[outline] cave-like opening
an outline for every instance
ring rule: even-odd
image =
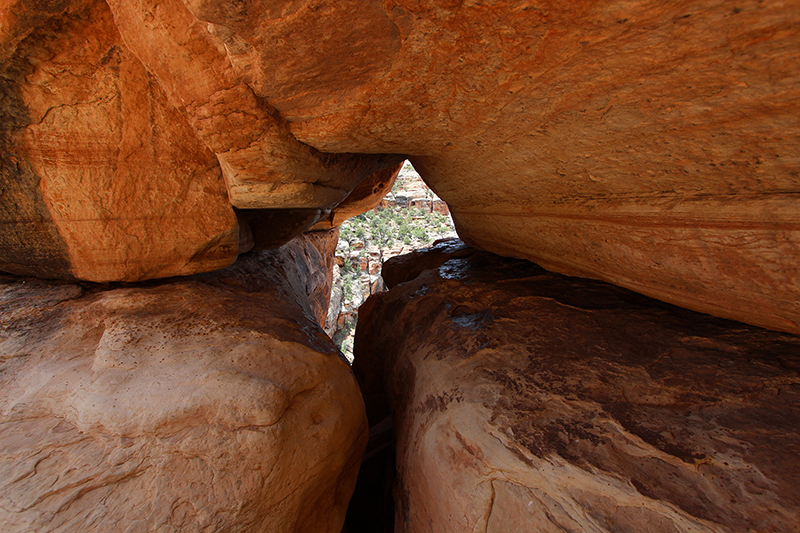
[[[339,228],[339,239],[336,251],[330,304],[325,330],[350,363],[354,361],[353,348],[359,308],[369,296],[387,290],[382,275],[382,267],[385,260],[429,246],[438,240],[457,237],[448,205],[431,190],[409,161],[405,161],[391,188],[376,207],[343,222]],[[395,478],[395,439],[392,417],[387,417],[370,427],[367,449],[360,466],[358,480],[348,509],[345,527],[346,532],[364,531],[386,533],[394,531],[394,504],[392,492]]]
[[[428,187],[410,161],[405,161],[391,189],[375,208],[342,222],[339,231],[339,239],[336,251],[331,299],[325,330],[348,360],[353,363],[353,342],[359,307],[372,294],[382,291],[386,288],[381,275],[381,264],[390,258],[429,246],[438,239],[457,237],[447,204]]]

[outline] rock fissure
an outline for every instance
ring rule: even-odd
[[[798,195],[800,1],[711,3],[702,0],[571,3],[543,0],[535,6],[432,0],[328,3],[203,0],[84,0],[51,3],[0,0],[0,269],[2,338],[0,342],[0,520],[10,532],[140,530],[340,533],[363,451],[361,500],[348,511],[347,531],[654,531],[798,531],[800,369],[800,227]],[[384,262],[431,237],[416,222],[433,215],[450,216],[463,243],[450,242]],[[436,195],[386,194],[403,175],[402,155],[406,154]],[[356,217],[372,226],[359,234],[344,221]],[[73,286],[13,276],[82,280]],[[389,208],[405,209],[403,216],[378,216]]]

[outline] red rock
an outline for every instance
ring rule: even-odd
[[[98,62],[115,42],[113,58],[135,56],[149,73],[147,87],[159,92],[188,129],[187,144],[201,143],[218,159],[221,171],[232,203],[239,208],[334,210],[358,184],[397,163],[397,154],[406,154],[434,191],[449,204],[460,235],[473,245],[502,254],[532,259],[555,271],[605,280],[681,306],[800,334],[800,284],[797,267],[800,245],[797,171],[800,88],[795,50],[800,49],[800,1],[715,3],[697,0],[584,3],[547,1],[532,3],[410,1],[237,3],[218,0],[110,0],[114,28],[88,31],[83,22],[63,26],[65,42],[38,41],[49,52],[74,54],[73,64],[92,65],[86,88],[63,75],[68,92],[79,87],[82,96],[46,93],[57,116],[78,112],[66,102],[90,103],[81,118],[107,132],[105,113],[92,111],[109,103],[87,99],[107,77]],[[21,46],[37,27],[53,31],[52,12],[5,0],[2,57],[13,57],[4,75],[16,95],[22,87],[47,87],[20,72],[51,59]],[[49,219],[54,207],[39,204],[29,193],[10,219],[17,224],[5,247],[36,266],[68,255]],[[228,262],[236,233],[232,223],[214,225],[193,242],[217,260],[216,243],[224,242]],[[25,115],[42,118],[35,101],[16,98],[2,104],[13,133],[27,125]],[[189,253],[152,268],[144,277],[179,272]],[[135,106],[145,118],[122,116],[137,126],[126,140],[149,130],[149,105]],[[115,186],[68,181],[69,188],[103,196]],[[106,3],[96,2],[59,8],[106,16]],[[26,183],[22,190],[35,189],[36,175],[7,172],[9,183]],[[28,158],[14,149],[4,158],[6,170]],[[184,239],[169,237],[164,248],[191,248]],[[97,230],[112,243],[123,239],[112,227]],[[83,72],[75,69],[44,68],[40,75]],[[39,236],[49,243],[20,253]],[[145,245],[162,240],[144,233]],[[146,219],[159,220],[155,207]]]
[[[317,322],[328,305],[315,296],[328,275],[314,250],[325,247],[326,236],[319,235],[289,244],[277,251],[248,254],[227,269],[215,273],[133,287],[112,289],[5,277],[0,284],[0,362],[0,520],[4,532],[115,531],[340,532],[367,436],[363,403],[350,370]]]
[[[688,0],[667,4],[646,1],[593,4],[549,2],[523,6],[515,3],[443,3],[430,0],[384,4],[346,1],[320,6],[300,2],[240,11],[220,1],[191,2],[184,18],[195,33],[161,60],[146,49],[136,53],[165,86],[190,93],[186,102],[203,101],[207,78],[215,72],[211,85],[225,95],[223,109],[250,110],[249,97],[237,91],[243,81],[285,120],[286,129],[301,142],[328,153],[404,153],[451,209],[461,236],[473,244],[499,253],[527,257],[562,272],[603,279],[687,307],[787,331],[800,332],[800,284],[796,278],[799,241],[796,166],[800,92],[794,51],[800,46],[798,1],[766,4],[750,0],[735,5]],[[144,43],[160,53],[169,43],[158,21],[177,9],[162,3],[159,11],[113,1],[119,29],[135,51]],[[171,62],[175,57],[191,57],[196,67]],[[260,167],[247,155],[248,169]]]
[[[397,204],[393,194],[387,192],[387,195],[379,202],[378,207],[382,209],[388,209],[395,208]]]
[[[335,208],[331,212],[329,217],[317,224],[314,229],[322,229],[340,226],[345,220],[371,210],[380,205],[383,206],[383,199],[391,190],[397,176],[403,165],[403,161],[396,165],[375,173],[363,181]]]
[[[395,284],[390,291],[371,297],[359,312],[354,369],[362,387],[372,425],[392,411],[397,442],[396,532],[530,531],[744,531],[777,532],[799,531],[800,511],[800,339],[675,308],[604,283],[552,274],[532,264],[459,247],[451,242],[385,263],[384,271]]]
[[[195,128],[198,135],[219,159],[232,204],[241,208],[331,208],[341,202],[359,182],[397,160],[393,156],[384,161],[381,157],[352,154],[322,154],[316,149],[297,140],[290,132],[285,121],[266,98],[264,81],[243,75],[239,69],[254,65],[254,50],[238,32],[252,33],[267,14],[260,9],[253,9],[246,20],[222,3],[140,0],[126,1],[110,0],[109,4],[121,35],[127,44],[160,82],[171,101]],[[283,78],[270,68],[270,79],[276,81]],[[268,53],[268,44],[258,46],[260,54]]]
[[[436,212],[440,213],[444,215],[449,215],[450,213],[449,206],[444,201],[440,200],[433,200],[432,205],[432,212]]]
[[[0,15],[19,15],[3,31],[20,33],[2,44],[4,82],[0,134],[0,182],[4,191],[0,201],[0,270],[44,277],[75,277],[94,281],[133,280],[194,273],[228,266],[239,252],[237,220],[229,204],[216,158],[197,139],[190,125],[167,101],[163,90],[124,46],[104,2],[84,2],[55,13],[25,11],[19,4],[7,2],[8,11],[0,11]]]
[[[381,264],[380,260],[372,257],[369,263],[369,274],[372,275],[378,275],[380,272],[382,264]]]
[[[269,106],[262,106],[244,84],[225,85],[231,81],[211,37],[204,36],[206,25],[192,23],[180,1],[156,10],[180,34],[181,45],[146,35],[122,38],[117,30],[130,28],[118,13],[115,19],[104,1],[66,2],[45,9],[7,0],[0,9],[0,57],[4,57],[0,137],[0,182],[4,191],[0,212],[4,223],[0,232],[0,269],[17,274],[105,281],[129,281],[189,274],[225,267],[253,244],[258,248],[277,247],[318,222],[362,180],[386,181],[385,168],[396,164],[398,157],[323,154],[293,138]],[[148,51],[183,71],[172,74],[141,63],[140,57],[157,62]],[[191,43],[197,56],[188,59],[178,48]],[[235,216],[231,206],[254,208]],[[235,111],[224,107],[229,100]]]
[[[333,230],[308,232],[299,236],[286,245],[264,256],[269,259],[262,259],[262,264],[270,267],[284,277],[276,281],[275,285],[289,284],[298,296],[297,300],[304,308],[308,316],[312,317],[319,326],[323,328],[326,322],[332,289],[335,252],[338,241],[339,232],[337,227]]]
[[[412,208],[422,209],[423,210],[429,212],[432,210],[432,203],[430,199],[424,198],[413,198],[409,203],[409,207]]]

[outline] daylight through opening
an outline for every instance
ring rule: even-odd
[[[438,239],[457,237],[447,204],[436,195],[425,183],[410,162],[406,161],[397,178],[392,189],[374,209],[347,220],[340,227],[339,239],[336,251],[331,298],[325,330],[352,364],[353,358],[353,341],[359,306],[372,294],[386,290],[381,273],[382,264],[389,258],[429,246]]]

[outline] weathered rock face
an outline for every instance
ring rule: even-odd
[[[221,87],[230,80],[220,69],[213,70],[214,46],[181,66],[196,65],[206,78],[186,81],[189,71],[182,71],[179,89],[148,72],[120,37],[114,18],[105,1],[75,1],[44,7],[23,2],[5,1],[0,8],[0,51],[3,98],[0,104],[0,217],[0,270],[17,274],[105,281],[133,281],[214,270],[228,265],[255,240],[256,247],[279,246],[318,222],[364,178],[397,158],[325,155],[295,140],[271,114],[255,118],[242,109],[230,114],[223,107],[228,95]],[[285,180],[297,182],[303,199],[287,200],[278,182],[259,201],[252,199],[250,179],[232,170],[242,165],[257,174],[269,166],[273,182],[289,170],[271,167],[293,166]],[[214,103],[187,102],[188,96],[175,96],[180,89],[208,95],[217,91]],[[267,127],[282,147],[269,152],[255,140]],[[236,217],[230,202],[240,207],[279,208],[274,214],[261,209]],[[163,55],[170,51],[164,43],[146,38]],[[222,176],[231,174],[228,192]]]
[[[170,100],[187,118],[199,136],[218,157],[233,205],[242,208],[304,208],[333,207],[342,201],[359,182],[383,167],[382,158],[352,154],[323,154],[313,147],[302,143],[291,134],[284,120],[272,105],[263,80],[248,75],[250,65],[271,57],[268,43],[260,42],[258,27],[271,19],[270,8],[250,2],[233,7],[227,2],[139,0],[131,1],[109,0],[109,4],[120,32],[126,43],[160,82]],[[272,68],[263,74],[281,86],[283,91],[293,91],[292,76],[299,73],[294,69],[286,77]],[[313,35],[301,31],[294,39],[314,39]]]
[[[162,184],[224,177],[230,201],[238,208],[333,210],[361,182],[397,162],[397,158],[367,154],[407,154],[426,180],[451,207],[460,235],[471,244],[499,253],[529,258],[560,272],[606,280],[679,305],[780,330],[800,333],[799,245],[800,73],[795,52],[800,46],[800,0],[713,2],[707,0],[575,2],[459,2],[438,0],[231,2],[223,0],[151,0],[61,3],[52,13],[25,2],[2,2],[6,90],[4,135],[14,148],[3,161],[9,189],[25,201],[7,218],[49,245],[22,253],[25,244],[5,245],[31,264],[93,256],[72,246],[58,210],[76,203],[71,194],[102,198],[116,190],[107,177],[98,184],[47,174],[59,158],[32,135],[51,136],[65,124],[77,125],[60,139],[80,140],[84,131],[95,132],[104,156],[92,178],[122,162],[154,159],[139,155],[188,129],[186,150],[161,162],[201,159]],[[166,250],[193,249],[201,255],[182,252],[141,277],[185,273],[193,262],[230,260],[236,231],[228,208],[200,197],[196,202],[216,206],[201,229],[186,223],[190,236],[164,239]],[[175,184],[174,191],[147,195],[142,220],[158,221],[160,213],[202,212],[179,200],[187,189]],[[115,129],[127,143],[104,138],[107,121],[131,125]],[[219,185],[188,189],[218,199]],[[129,220],[113,210],[86,220]],[[58,42],[41,37],[64,20]],[[117,221],[98,232],[114,242]],[[5,241],[32,242],[17,229]],[[19,145],[47,153],[26,157]],[[70,194],[49,192],[62,181]],[[118,271],[102,279],[134,279]],[[81,278],[95,266],[73,267]],[[65,52],[74,68],[60,67]],[[89,229],[72,231],[86,242]],[[134,264],[113,256],[108,263]],[[178,116],[159,122],[158,113]]]
[[[329,278],[314,251],[327,248],[331,235],[304,238],[276,251],[247,255],[230,268],[217,273],[135,287],[110,289],[96,286],[7,278],[2,280],[0,366],[0,522],[8,532],[37,531],[323,531],[339,533],[366,439],[364,408],[352,374],[318,324],[328,300],[315,298],[320,286],[309,273],[318,272],[323,286]]]
[[[5,2],[20,14],[21,19],[4,26],[5,31],[18,30],[20,34],[1,43],[3,97],[0,118],[0,268],[7,272],[48,277],[73,277],[97,281],[130,280],[186,274],[225,267],[232,262],[239,250],[237,220],[228,201],[216,158],[197,138],[187,121],[168,103],[161,87],[121,42],[110,12],[103,2],[76,3],[63,13],[29,12],[16,3]]]
[[[384,377],[397,435],[396,531],[715,531],[799,532],[800,516],[800,339],[674,308],[606,284],[552,274],[532,264],[474,251],[450,242],[430,251],[388,261],[384,270],[397,286],[370,299],[361,310],[356,340],[354,369],[365,387],[365,399],[372,424],[389,414],[375,383],[362,377],[377,374]]]
[[[384,170],[376,172],[360,183],[353,190],[336,208],[332,210],[329,217],[316,225],[314,229],[324,229],[340,226],[345,220],[367,211],[374,209],[391,190],[395,180],[403,167],[403,161]]]
[[[234,81],[212,83],[225,97],[224,107],[251,116],[249,98],[238,96],[241,81],[278,113],[295,139],[325,152],[404,153],[451,207],[462,238],[487,250],[529,258],[557,271],[602,279],[687,307],[774,328],[800,333],[800,282],[797,268],[800,238],[797,172],[800,88],[795,49],[800,48],[800,3],[745,0],[732,4],[701,0],[582,3],[538,2],[344,1],[322,5],[316,2],[242,3],[235,8],[220,0],[156,3],[110,2],[123,37],[164,85],[194,94],[210,85],[196,71],[209,61],[195,50],[213,48],[223,67],[204,70],[229,72]],[[184,25],[163,23],[180,9],[191,11],[181,15],[207,44],[199,46],[194,36],[181,40]],[[183,68],[172,57],[191,57],[197,66]],[[157,51],[173,45],[172,52],[154,57],[140,42]]]

